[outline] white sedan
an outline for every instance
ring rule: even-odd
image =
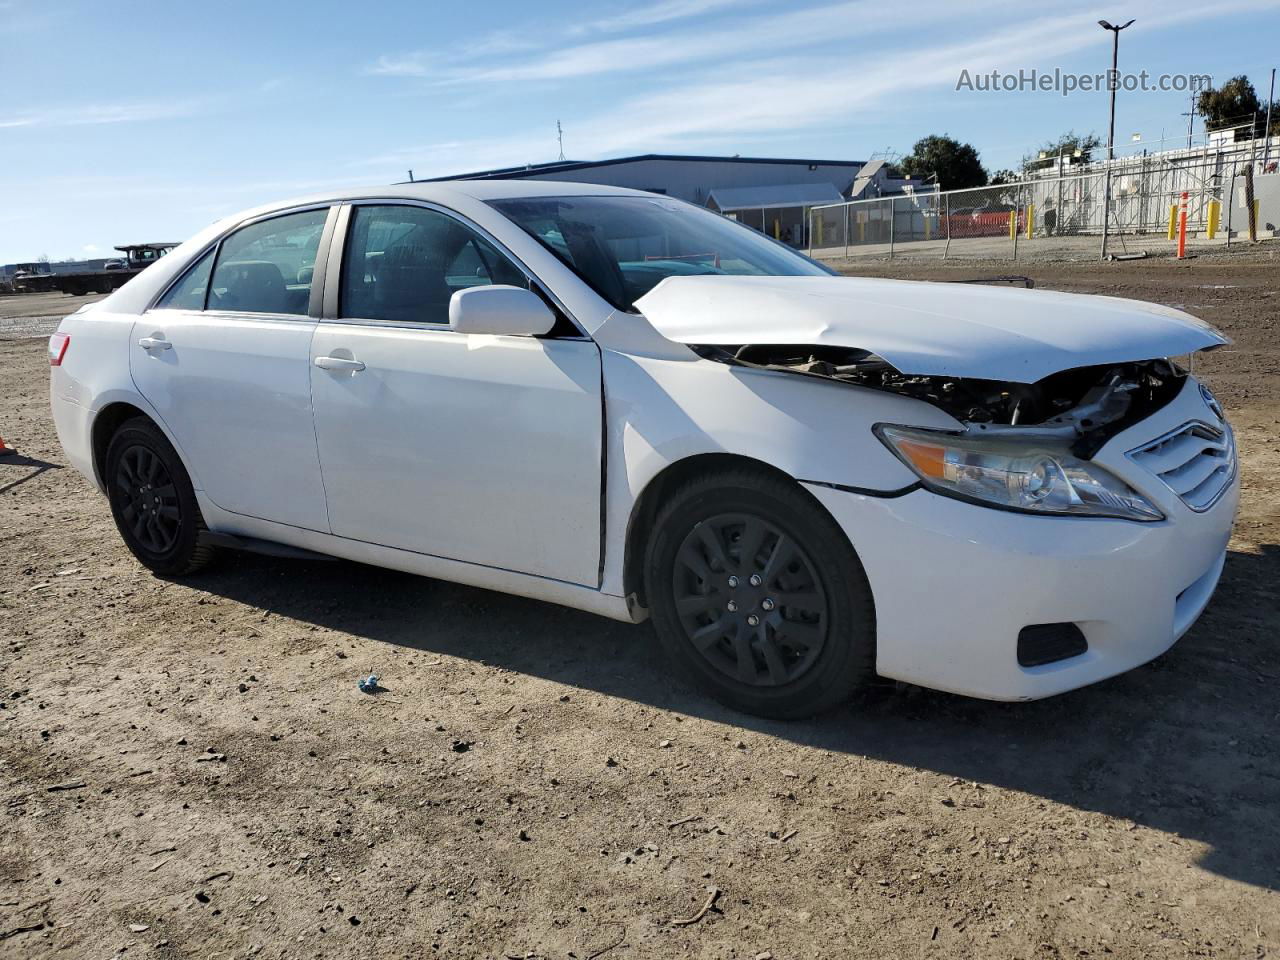
[[[986,286],[844,278],[752,230],[685,203],[638,191],[551,182],[489,181],[406,185],[315,197],[253,210],[210,227],[104,300],[65,319],[50,343],[53,413],[68,459],[106,494],[121,535],[139,561],[163,576],[192,574],[222,548],[330,555],[559,603],[633,623],[650,618],[675,667],[725,704],[753,713],[788,718],[829,708],[874,674],[977,697],[1020,700],[1056,694],[1128,670],[1164,652],[1197,619],[1217,585],[1239,496],[1233,434],[1212,394],[1171,359],[1226,343],[1214,329],[1181,311],[1141,302]]]

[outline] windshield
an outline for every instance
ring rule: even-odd
[[[830,270],[751,229],[712,212],[670,198],[633,196],[577,196],[496,200],[489,203],[545,246],[612,305],[631,312],[635,302],[669,276],[710,275],[794,276],[830,276]]]

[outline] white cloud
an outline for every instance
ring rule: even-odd
[[[680,19],[686,19],[711,13],[733,6],[739,6],[746,2],[756,2],[756,0],[664,0],[648,6],[633,8],[614,16],[599,19],[572,29],[571,33],[581,33],[593,31],[606,32],[617,32],[654,25]]]
[[[616,103],[592,116],[565,119],[574,143],[589,144],[588,157],[609,157],[637,151],[706,149],[711,145],[756,142],[834,122],[847,130],[873,111],[911,109],[911,96],[927,90],[952,90],[961,68],[976,72],[1050,65],[1067,55],[1098,45],[1100,32],[1094,21],[1107,12],[1101,6],[1051,18],[1023,19],[998,29],[969,30],[962,40],[903,49],[885,43],[858,56],[826,56],[810,62],[810,69],[797,70],[795,58],[767,60],[736,57],[724,60],[709,52],[707,68],[696,77],[682,76],[664,89]],[[554,133],[531,134],[526,127],[507,137],[402,148],[358,163],[371,166],[414,167],[417,176],[445,175],[461,171],[541,161],[554,157]],[[1134,4],[1129,11],[1151,30],[1220,15],[1224,9],[1151,2]],[[783,20],[798,38],[810,27],[808,19],[800,15],[765,18],[773,29]],[[1241,11],[1277,8],[1278,0],[1238,0],[1228,6]]]
[[[365,69],[366,73],[379,76],[422,77],[428,75],[430,66],[436,61],[426,52],[415,52],[410,54],[398,55],[381,55],[376,62]]]
[[[198,100],[156,100],[59,106],[25,110],[14,116],[0,119],[0,127],[78,126],[129,123],[179,118],[199,113],[206,103]]]
[[[367,74],[380,76],[420,78],[439,74],[477,60],[528,52],[546,47],[550,38],[574,37],[592,33],[614,33],[707,15],[731,7],[757,3],[761,0],[662,0],[649,6],[626,10],[618,14],[575,25],[553,34],[545,33],[541,42],[536,38],[537,30],[509,30],[495,31],[477,40],[455,44],[441,50],[420,50],[397,54],[384,54],[362,71]]]
[[[444,62],[422,53],[399,59],[384,57],[373,70],[385,74],[431,78],[444,84],[501,84],[536,81],[564,81],[615,73],[650,71],[679,65],[740,64],[746,55],[762,53],[769,56],[861,36],[897,34],[899,43],[912,37],[902,33],[902,22],[885,16],[883,4],[877,0],[845,0],[839,3],[738,20],[709,31],[691,30],[684,24],[664,32],[624,38],[599,40],[544,50],[523,59],[505,58],[497,62],[480,65]],[[971,20],[982,8],[996,5],[1000,0],[976,0],[960,6],[951,0],[919,0],[912,8],[913,16],[935,27],[953,20]],[[822,56],[814,60],[824,68],[831,56]]]
[[[517,33],[513,31],[497,31],[477,40],[451,45],[447,51],[438,52],[422,50],[401,54],[382,55],[374,63],[366,67],[363,72],[373,75],[407,77],[423,77],[446,70],[453,66],[482,58],[506,56],[516,53],[523,53],[536,48],[539,44],[525,33]]]

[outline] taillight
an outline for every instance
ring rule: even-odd
[[[50,338],[48,349],[49,355],[49,361],[51,366],[60,366],[66,353],[71,339],[69,334],[61,333],[55,333]]]

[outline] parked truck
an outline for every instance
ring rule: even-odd
[[[62,273],[55,273],[52,279],[52,288],[77,296],[93,293],[108,293],[122,286],[134,276],[165,255],[179,244],[173,243],[147,243],[114,247],[126,257],[108,260],[102,269]]]
[[[124,285],[127,281],[176,247],[177,243],[147,243],[115,247],[125,256],[95,261],[50,263],[46,260],[13,264],[0,264],[0,293],[40,293],[60,290],[76,296],[94,293],[108,293]]]

